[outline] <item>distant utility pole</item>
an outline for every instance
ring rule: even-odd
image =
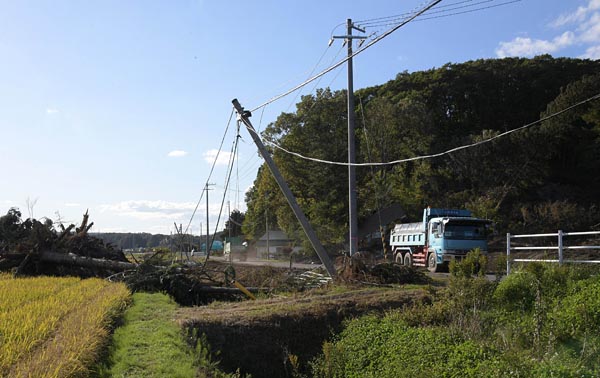
[[[230,201],[228,201],[228,224],[227,222],[228,228],[228,232],[229,240],[228,238],[229,248],[229,257],[230,263],[233,261],[232,256],[232,219],[231,214]],[[224,244],[227,245],[227,243]]]
[[[209,189],[209,186],[213,186],[216,184],[207,182],[204,189],[206,192],[206,245],[206,252],[208,257],[210,254],[210,248],[209,246],[210,242],[210,238],[209,233],[210,235],[209,218],[209,204],[208,191],[213,189]]]
[[[351,19],[347,19],[347,35],[339,36],[333,36],[332,39],[344,39],[347,46],[347,54],[348,58],[347,62],[348,72],[347,76],[348,80],[347,99],[348,137],[348,164],[349,208],[349,252],[350,256],[357,252],[358,247],[357,226],[357,196],[355,168],[352,164],[356,162],[355,143],[355,116],[354,105],[353,82],[353,61],[352,57],[353,53],[352,45],[353,39],[365,39],[368,37],[362,36],[352,36],[353,30],[365,33],[364,29],[359,28],[353,24]]]
[[[266,199],[265,204],[265,222],[266,238],[266,242],[267,260],[271,259],[270,258],[269,256],[270,254],[270,235],[269,231],[268,214],[269,193],[268,190],[265,194]]]

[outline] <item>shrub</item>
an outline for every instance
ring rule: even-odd
[[[552,318],[555,322],[559,337],[573,337],[584,336],[600,329],[600,276],[595,276],[585,280],[580,281],[573,285],[569,293],[554,309],[552,314]]]
[[[513,311],[521,313],[530,311],[533,307],[536,295],[536,278],[534,274],[527,272],[515,272],[507,277],[498,284],[493,294],[493,298],[497,306],[502,310],[509,311]]]
[[[487,268],[487,256],[484,255],[478,247],[466,254],[465,259],[459,260],[452,260],[449,265],[451,276],[459,277],[463,277],[484,276]]]

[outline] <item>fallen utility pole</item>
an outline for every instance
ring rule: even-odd
[[[293,194],[261,140],[254,128],[249,119],[251,115],[250,111],[245,111],[236,98],[232,102],[238,114],[239,119],[244,123],[248,131],[258,148],[261,154],[293,211],[296,217],[300,223],[311,244],[325,267],[329,275],[334,279],[337,275],[336,271],[324,248],[320,242],[315,232],[309,223],[305,215],[300,208]]]

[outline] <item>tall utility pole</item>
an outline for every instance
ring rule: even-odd
[[[353,51],[352,47],[353,39],[365,39],[365,36],[352,36],[353,29],[364,33],[364,29],[359,28],[353,24],[351,19],[347,19],[347,35],[343,36],[333,36],[334,39],[344,39],[347,46],[347,54],[348,58],[347,63],[348,71],[347,76],[348,80],[347,99],[348,137],[348,177],[349,199],[349,252],[350,256],[357,252],[358,247],[357,226],[357,198],[355,168],[352,164],[356,162],[355,143],[355,116],[353,86],[353,58],[352,60]]]
[[[206,252],[208,257],[210,254],[210,238],[209,233],[210,235],[209,218],[209,204],[208,191],[213,189],[209,189],[209,185],[210,186],[216,185],[213,183],[209,183],[207,182],[204,189],[206,192]]]

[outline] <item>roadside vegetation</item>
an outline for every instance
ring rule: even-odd
[[[49,277],[15,278],[4,273],[0,278],[0,333],[0,377],[67,377],[87,375],[107,342],[111,324],[122,312],[127,305],[130,293],[124,284],[115,284],[99,279],[59,278]]]
[[[431,303],[420,303],[412,307],[389,312],[385,315],[368,315],[349,321],[344,330],[323,346],[322,353],[313,363],[313,376],[320,377],[536,377],[596,377],[600,375],[600,275],[588,268],[536,264],[526,265],[500,282],[490,282],[482,274],[485,267],[483,256],[473,253],[463,262],[452,266],[452,274],[447,288],[438,291]]]

